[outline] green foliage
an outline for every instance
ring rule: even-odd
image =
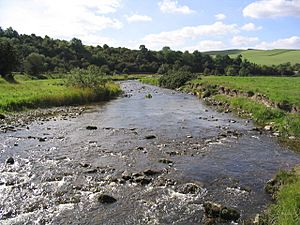
[[[70,74],[67,79],[67,84],[71,86],[83,88],[92,88],[96,89],[100,86],[105,86],[105,84],[109,81],[109,77],[105,75],[102,71],[102,69],[96,66],[90,66],[86,69],[80,69],[78,68],[71,70]]]
[[[108,99],[119,94],[121,91],[119,86],[110,82],[104,86],[98,87],[96,90],[91,88],[78,88],[64,85],[65,81],[61,79],[50,80],[17,80],[19,84],[12,84],[0,79],[0,112],[9,112],[20,111],[28,108],[32,108],[56,106],[72,105],[85,104]]]
[[[189,71],[184,69],[176,70],[171,70],[166,74],[160,77],[159,81],[159,85],[166,88],[170,88],[173,89],[178,88],[184,85],[186,82],[195,78],[195,75]]]
[[[34,76],[38,76],[45,71],[46,68],[45,57],[44,55],[36,53],[31,53],[31,54],[27,56],[25,61],[24,62],[24,68],[25,72],[29,74],[30,75]]]
[[[261,222],[260,220],[260,225],[296,225],[300,224],[300,185],[299,168],[295,168],[295,170],[290,172],[280,171],[276,176],[272,183],[273,183],[273,191],[275,191],[276,203],[271,205],[263,216]]]
[[[19,62],[17,51],[14,46],[12,41],[10,39],[6,38],[1,38],[0,36],[0,75],[4,78],[8,76],[8,77],[12,78],[11,75],[12,72],[16,69]]]
[[[159,78],[158,76],[154,77],[153,76],[151,77],[147,76],[147,77],[140,78],[139,81],[143,83],[152,85],[159,86]]]
[[[43,38],[35,35],[20,35],[11,28],[9,28],[0,33],[0,38],[5,38],[10,40],[12,45],[21,61],[12,69],[18,72],[27,72],[32,75],[37,76],[43,73],[53,74],[54,73],[66,73],[75,68],[86,69],[90,65],[99,66],[104,74],[120,74],[124,73],[128,74],[147,73],[152,73],[167,74],[169,70],[178,70],[183,67],[187,67],[193,73],[203,73],[209,75],[240,75],[244,76],[251,75],[265,75],[290,76],[294,75],[294,71],[299,71],[300,65],[292,65],[288,63],[275,66],[263,66],[247,61],[247,57],[242,58],[239,51],[229,51],[228,54],[237,53],[235,57],[230,57],[226,54],[222,54],[213,57],[196,51],[192,53],[187,52],[175,51],[168,47],[164,47],[161,51],[152,51],[147,49],[145,45],[141,45],[139,50],[132,50],[125,48],[114,48],[107,45],[99,46],[86,46],[79,39],[75,38],[69,41],[53,39],[47,36]],[[267,57],[276,57],[281,54],[274,52]],[[14,60],[5,62],[9,68]],[[295,57],[294,63],[299,62],[299,57]]]

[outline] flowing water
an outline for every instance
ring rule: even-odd
[[[299,156],[278,144],[275,138],[252,130],[255,126],[249,121],[237,118],[231,114],[218,113],[204,105],[196,97],[132,81],[120,83],[126,95],[106,103],[93,106],[89,111],[75,118],[65,118],[58,116],[47,121],[36,121],[27,128],[0,134],[0,224],[141,224],[203,224],[205,219],[203,205],[208,200],[238,209],[241,214],[241,220],[249,218],[262,211],[271,200],[264,190],[265,183],[280,169],[288,169],[300,162]],[[113,196],[117,201],[112,204],[101,204],[98,199],[101,194]],[[182,191],[191,183],[197,186],[196,190]],[[16,161],[12,166],[4,162],[11,156]],[[97,130],[87,130],[86,126],[96,126]],[[154,97],[149,99],[144,96],[149,93]]]

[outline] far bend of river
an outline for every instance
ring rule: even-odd
[[[202,203],[210,201],[240,210],[242,220],[253,217],[264,209],[272,201],[264,191],[264,184],[280,169],[289,169],[300,162],[300,156],[277,144],[276,138],[252,130],[254,125],[250,122],[230,114],[219,113],[209,108],[194,96],[139,83],[135,81],[121,82],[122,88],[127,95],[108,102],[92,106],[90,110],[75,118],[63,119],[59,116],[46,122],[36,121],[26,129],[19,129],[15,132],[0,133],[0,224],[63,224],[81,225],[86,224],[96,225],[103,224],[111,225],[170,224],[182,224],[186,225],[203,224],[205,217]],[[117,201],[111,204],[101,204],[98,199],[101,194],[113,196]],[[15,160],[15,165],[6,165],[5,160],[12,156]],[[186,190],[188,182],[197,186],[196,190]],[[86,126],[96,126],[97,130],[87,130]],[[149,93],[153,95],[151,99],[144,98]]]

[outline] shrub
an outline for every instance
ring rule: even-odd
[[[177,71],[175,70],[171,70],[166,74],[162,76],[159,80],[159,85],[166,88],[170,88],[173,89],[178,88],[184,85],[187,81],[191,80],[196,77],[195,76],[194,74],[187,70],[182,69]]]
[[[77,68],[72,70],[69,75],[67,81],[67,85],[72,86],[83,88],[87,87],[88,88],[96,88],[100,86],[105,86],[109,79],[101,70],[99,67],[95,66],[90,66],[86,69],[81,69]]]

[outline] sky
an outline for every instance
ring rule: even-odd
[[[277,48],[300,49],[300,0],[0,0],[0,26],[4,29],[12,27],[21,34],[35,34],[41,36],[47,35],[56,39],[70,40],[74,37],[81,39],[84,44],[93,45],[100,45],[107,44],[114,47],[125,47],[137,50],[142,43],[150,50],[159,50],[168,45],[172,50],[191,51],[197,50],[202,51],[232,49],[246,49],[250,48],[261,49],[273,49]]]

